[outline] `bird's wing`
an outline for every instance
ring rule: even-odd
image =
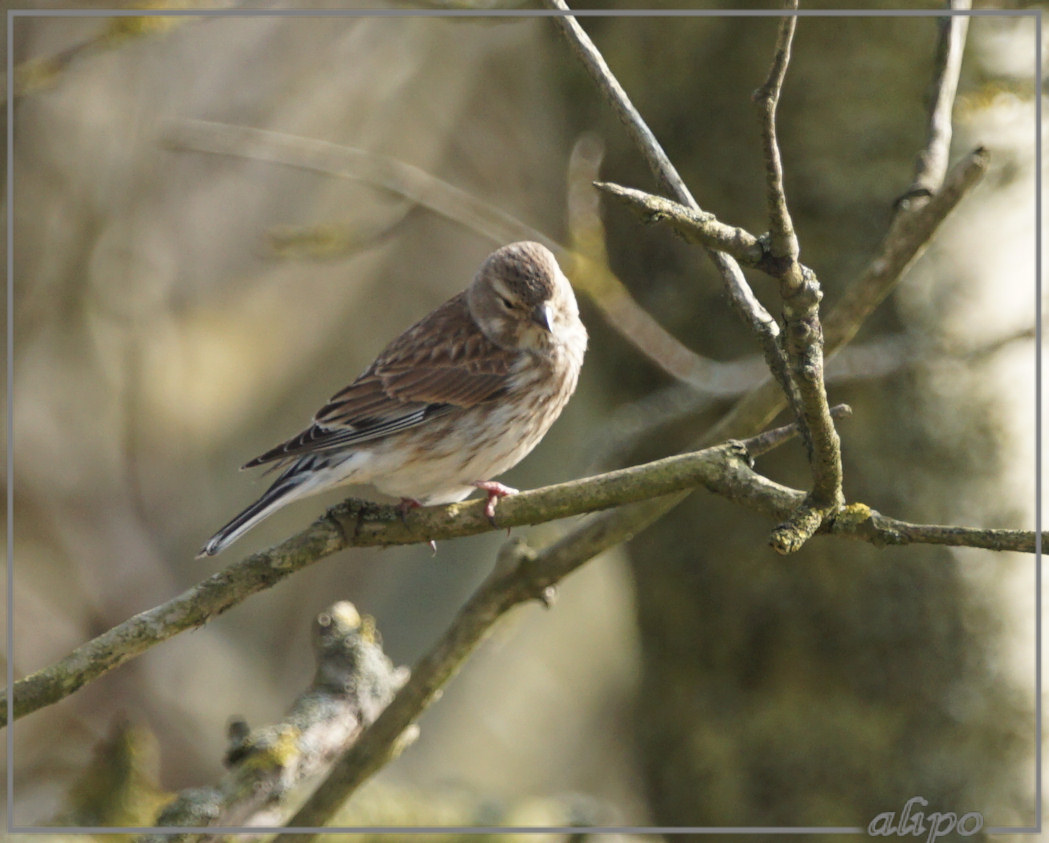
[[[303,432],[246,464],[245,468],[306,453],[338,448],[373,440],[417,426],[450,411],[491,400],[504,393],[516,355],[492,343],[478,330],[467,308],[464,293],[446,303],[395,339],[358,379],[332,397],[315,415],[313,424]]]

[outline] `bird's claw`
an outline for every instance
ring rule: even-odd
[[[498,500],[504,497],[517,494],[519,490],[505,485],[496,481],[480,481],[472,484],[477,488],[487,493],[488,497],[484,511],[485,515],[493,527],[497,527],[495,519],[495,510]]]

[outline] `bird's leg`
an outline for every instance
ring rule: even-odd
[[[419,501],[411,498],[401,498],[398,508],[402,522],[406,522],[407,514],[411,510],[419,508],[423,506]],[[436,542],[432,539],[428,542],[434,555],[436,553]]]
[[[486,516],[493,526],[497,526],[494,517],[496,504],[498,500],[504,497],[518,493],[517,489],[510,487],[496,481],[478,481],[470,484],[487,493],[488,497],[485,509]]]

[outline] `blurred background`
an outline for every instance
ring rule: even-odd
[[[565,244],[572,150],[604,148],[601,178],[655,191],[640,157],[549,20],[344,17],[149,19],[18,17],[12,24],[19,96],[14,104],[14,240],[15,644],[8,650],[17,678],[52,663],[86,640],[309,524],[339,493],[288,506],[214,560],[193,559],[205,538],[266,488],[266,478],[236,468],[300,428],[398,332],[463,287],[498,241],[381,186],[387,157],[420,168]],[[471,825],[858,826],[921,795],[933,810],[982,813],[987,827],[1034,823],[1034,561],[1028,556],[918,547],[882,549],[822,537],[787,559],[767,548],[770,522],[699,491],[665,519],[567,579],[552,610],[528,606],[509,615],[421,721],[421,738],[359,796],[344,822]],[[842,432],[847,498],[907,520],[1032,529],[1035,488],[1035,28],[1032,18],[973,19],[957,108],[954,157],[986,144],[993,169],[831,371],[830,400],[854,406]],[[374,617],[393,662],[409,666],[427,650],[492,565],[502,533],[426,547],[344,551],[130,662],[65,700],[15,723],[14,823],[99,822],[105,795],[86,808],[85,785],[124,741],[142,779],[163,793],[217,781],[231,715],[257,725],[277,720],[313,675],[308,636],[313,616],[339,598]],[[936,25],[928,18],[803,18],[779,111],[786,185],[806,264],[818,271],[828,308],[873,256],[923,143]],[[760,142],[750,94],[764,80],[776,32],[774,18],[604,18],[584,24],[704,208],[757,234],[766,230]],[[684,450],[728,408],[730,394],[704,395],[668,376],[607,321],[591,293],[579,293],[592,344],[577,395],[537,451],[503,479],[525,489]],[[700,250],[603,203],[610,265],[637,301],[688,349],[721,362],[753,363],[757,345],[725,304],[718,279]],[[808,471],[796,442],[760,460],[759,471],[802,488]],[[314,142],[361,151],[348,178]],[[240,141],[231,126],[270,130],[282,153]],[[573,523],[515,531],[538,547]],[[777,313],[775,286],[753,275],[756,294]]]

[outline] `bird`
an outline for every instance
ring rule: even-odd
[[[214,534],[199,551],[198,558],[217,554],[275,511],[296,500],[343,484],[368,485],[400,501],[402,515],[414,507],[460,502],[478,489],[489,495],[484,511],[493,524],[497,500],[518,490],[493,480],[529,455],[557,419],[576,388],[588,340],[572,288],[552,252],[539,242],[521,241],[500,247],[484,260],[469,286],[397,336],[351,384],[333,395],[302,432],[244,464],[244,469],[271,463],[280,472],[269,489]]]

